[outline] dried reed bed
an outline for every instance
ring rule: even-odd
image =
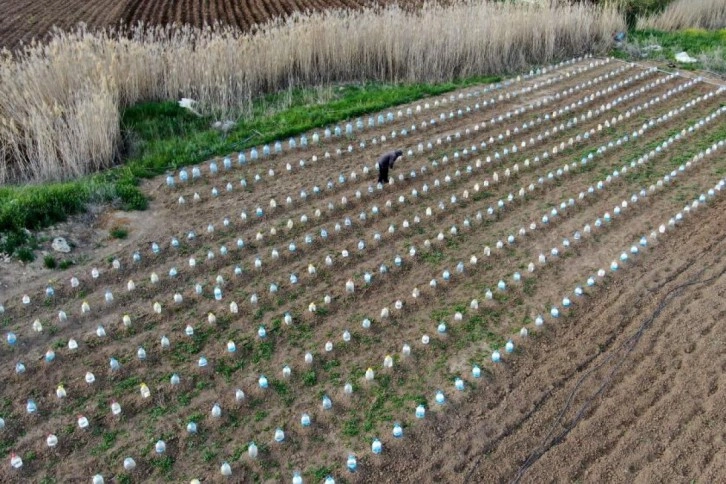
[[[513,71],[586,52],[602,52],[609,46],[612,32],[623,29],[623,19],[615,9],[565,4],[538,5],[474,2],[444,6],[431,4],[413,12],[394,7],[357,12],[341,10],[299,15],[267,25],[248,35],[229,28],[135,27],[125,31],[109,30],[98,33],[56,31],[49,43],[33,45],[14,55],[6,54],[0,62],[0,183],[68,179],[110,165],[118,158],[120,109],[143,100],[177,99],[182,96],[197,99],[204,112],[222,114],[246,112],[256,96],[292,87],[319,86],[350,81],[437,82],[464,76]]]
[[[666,7],[664,12],[639,19],[638,28],[642,29],[646,28],[672,31],[687,28],[720,29],[726,28],[726,1],[722,0],[676,0]]]

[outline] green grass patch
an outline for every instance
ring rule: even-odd
[[[312,370],[304,373],[302,379],[304,386],[311,387],[316,385],[317,383],[317,376],[316,371]]]
[[[679,31],[669,32],[654,30],[640,30],[632,31],[628,34],[628,38],[621,46],[614,50],[613,55],[618,58],[630,60],[648,60],[672,62],[680,68],[688,70],[705,69],[721,73],[726,72],[726,29],[713,31],[698,29],[687,29]],[[695,63],[680,63],[674,60],[675,54],[683,51],[700,61]]]
[[[361,423],[363,432],[369,433],[376,429],[382,422],[388,422],[392,421],[392,416],[388,407],[391,403],[392,399],[396,396],[390,387],[390,375],[382,375],[377,380],[378,385],[373,391],[373,397],[369,404],[363,413],[363,419]]]
[[[111,229],[109,233],[112,238],[122,240],[122,239],[126,239],[128,235],[128,229],[124,227],[116,226]]]
[[[298,135],[304,132],[426,97],[439,95],[464,87],[498,82],[501,78],[480,76],[439,84],[410,84],[400,85],[372,84],[343,86],[332,90],[332,99],[325,103],[311,102],[311,90],[298,90],[268,96],[255,102],[250,118],[242,121],[227,135],[211,128],[212,118],[195,116],[173,102],[148,102],[129,107],[122,114],[122,130],[127,141],[126,156],[118,167],[73,181],[37,185],[7,186],[0,189],[0,251],[16,255],[19,248],[28,243],[23,229],[39,229],[64,220],[70,215],[82,212],[87,203],[119,200],[125,209],[146,209],[148,201],[138,187],[138,181],[212,158]],[[289,98],[284,108],[270,110],[270,106],[280,105],[283,97]],[[11,241],[6,236],[13,234]]]
[[[456,327],[452,329],[457,338],[457,345],[463,346],[468,343],[474,343],[483,341],[489,344],[492,349],[497,349],[505,344],[505,340],[501,335],[491,329],[502,316],[497,310],[484,310],[482,313],[471,317],[460,328]]]
[[[242,368],[244,367],[244,360],[241,359],[235,360],[222,359],[216,363],[215,372],[220,374],[224,376],[225,379],[228,383],[231,379],[232,375]]]
[[[333,473],[333,467],[321,466],[312,469],[308,473],[312,479],[316,482],[322,482],[325,478]]]
[[[58,264],[54,256],[49,254],[43,258],[44,266],[48,269],[54,269],[56,268]]]
[[[262,341],[256,346],[254,354],[252,355],[252,359],[253,363],[257,364],[264,360],[265,361],[269,361],[273,355],[275,346],[274,342],[270,341]]]
[[[361,431],[361,422],[359,418],[355,417],[351,417],[351,418],[347,420],[343,423],[342,434],[349,437],[355,437],[359,435]]]
[[[26,247],[21,247],[16,250],[15,254],[20,261],[24,263],[29,263],[34,261],[36,257],[33,251],[30,247],[24,246]]]
[[[206,343],[212,331],[211,328],[201,328],[196,330],[193,337],[175,343],[171,355],[172,360],[178,363],[181,363],[190,361],[191,356],[199,354]]]
[[[119,434],[119,431],[105,431],[102,436],[102,441],[95,447],[91,450],[91,454],[95,456],[104,454],[113,447]]]
[[[536,277],[528,277],[524,278],[522,288],[523,293],[528,296],[533,296],[536,290]]]
[[[204,462],[208,463],[212,461],[216,458],[218,453],[209,448],[205,448],[202,452],[202,458]]]
[[[157,420],[167,414],[177,409],[172,406],[165,405],[163,406],[156,406],[152,408],[149,412],[150,417],[154,420]]]
[[[304,342],[309,341],[313,338],[314,331],[311,325],[303,323],[298,323],[289,327],[286,334],[288,340],[291,346],[298,346]]]
[[[132,376],[125,379],[116,384],[114,388],[114,392],[118,395],[123,395],[123,394],[137,390],[141,382],[140,377],[136,376]]]
[[[684,50],[692,55],[699,54],[713,49],[719,46],[726,46],[726,29],[712,31],[701,29],[686,29],[681,31],[668,32],[653,30],[641,30],[630,33],[630,36],[635,39],[650,39],[654,40],[665,49],[675,53],[680,50]]]
[[[435,250],[421,254],[421,259],[425,262],[434,265],[436,265],[443,261],[444,255],[442,251],[438,250]]]
[[[290,386],[286,383],[282,381],[278,380],[271,380],[269,383],[270,387],[280,396],[285,405],[291,405],[294,399]]]
[[[160,471],[163,474],[167,475],[171,473],[174,463],[174,458],[167,454],[162,457],[158,457],[154,458],[151,462],[153,467]]]
[[[637,182],[644,186],[654,183],[666,173],[691,159],[696,154],[706,149],[715,143],[726,138],[726,124],[721,123],[714,128],[708,126],[709,131],[701,130],[699,138],[684,142],[669,153],[668,160],[661,160],[650,164],[639,170],[629,172],[622,178],[630,183]],[[675,134],[678,130],[673,130],[668,136]],[[660,143],[651,143],[654,145]],[[685,201],[685,198],[679,201]]]

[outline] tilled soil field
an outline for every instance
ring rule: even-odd
[[[720,481],[725,476],[723,396],[724,343],[718,328],[726,309],[723,303],[726,114],[724,89],[719,85],[607,59],[577,59],[510,81],[422,101],[172,173],[145,185],[153,200],[151,210],[139,215],[109,215],[131,231],[120,247],[102,247],[83,264],[15,288],[2,296],[0,443],[5,463],[0,469],[2,482],[90,480],[96,473],[108,481],[289,482],[297,472],[305,482],[405,482]],[[378,186],[374,160],[384,151],[399,148],[405,152],[392,171],[392,184]]]
[[[551,326],[512,363],[500,366],[486,388],[471,393],[459,407],[410,432],[416,445],[395,446],[388,455],[376,461],[368,480],[374,482],[392,476],[395,480],[449,482],[721,482],[726,474],[726,420],[721,409],[725,396],[726,342],[719,332],[726,315],[725,292],[726,249],[723,232],[724,202],[714,204],[708,224],[696,219],[685,225],[687,235],[671,238],[629,271],[611,279],[601,294],[588,300],[568,322]]]
[[[76,0],[66,1],[52,0],[41,2],[30,0],[0,0],[0,47],[15,48],[34,39],[43,40],[56,27],[67,30],[75,28],[81,23],[91,30],[101,28],[115,27],[121,24],[134,25],[140,22],[149,25],[161,25],[174,24],[201,27],[218,23],[238,27],[245,31],[276,18],[286,18],[296,13],[337,9],[359,9],[369,6],[385,5],[393,2],[385,0],[162,0],[141,0],[96,1]],[[422,5],[421,1],[411,0],[397,4]]]

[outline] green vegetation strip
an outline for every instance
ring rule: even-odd
[[[632,32],[628,34],[632,39],[643,40],[652,39],[665,49],[672,49],[676,48],[687,51],[691,55],[706,52],[718,47],[726,47],[726,29],[712,31],[700,29],[688,29],[680,31],[668,32],[647,29]]]
[[[700,29],[691,29],[669,32],[648,29],[629,32],[626,42],[613,52],[614,57],[634,61],[641,61],[645,60],[674,62],[680,69],[688,70],[705,69],[720,73],[726,73],[726,29],[712,31]],[[675,54],[686,51],[691,56],[700,60],[690,64],[675,61]],[[661,47],[658,51],[656,46]]]
[[[124,209],[145,209],[148,201],[138,187],[139,180],[153,177],[183,166],[199,163],[207,159],[297,135],[310,130],[401,104],[471,86],[499,82],[500,77],[472,77],[457,81],[433,85],[428,84],[343,86],[333,89],[330,100],[324,103],[310,102],[315,90],[298,90],[269,96],[256,102],[254,110],[248,121],[242,121],[226,135],[210,127],[214,119],[193,115],[173,102],[144,103],[126,109],[123,114],[122,125],[127,153],[121,165],[110,170],[74,181],[22,186],[7,186],[0,189],[0,252],[17,255],[19,249],[27,252],[30,239],[25,229],[36,230],[64,220],[67,216],[81,212],[88,203],[119,200]],[[282,104],[288,105],[283,109],[273,109]]]

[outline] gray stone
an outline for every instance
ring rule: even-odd
[[[212,124],[212,127],[226,134],[234,128],[236,124],[236,122],[232,120],[225,120],[223,121],[217,121]]]
[[[55,251],[64,253],[68,253],[72,250],[66,240],[62,237],[56,237],[52,243],[52,247]]]

